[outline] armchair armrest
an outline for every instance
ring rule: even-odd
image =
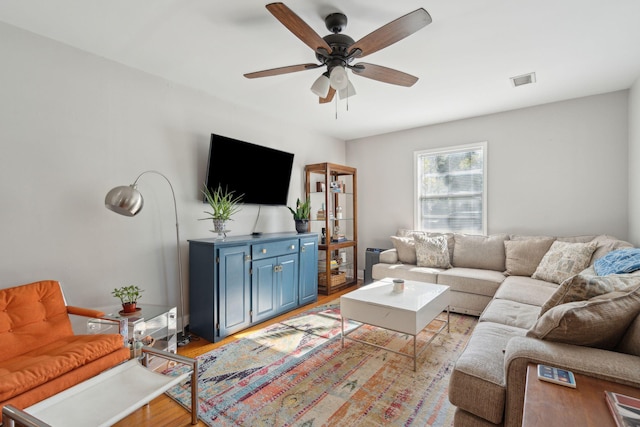
[[[85,317],[96,318],[101,318],[106,314],[102,311],[87,308],[72,306],[67,306],[67,314],[77,315]]]

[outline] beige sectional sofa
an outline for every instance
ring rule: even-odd
[[[449,399],[456,407],[455,426],[521,426],[527,363],[545,363],[608,380],[640,387],[640,272],[599,276],[593,266],[594,262],[614,250],[633,247],[628,243],[606,235],[563,238],[543,236],[532,237],[509,235],[477,236],[458,234],[441,235],[402,230],[392,240],[395,248],[380,254],[380,263],[373,266],[372,278],[394,277],[450,285],[452,293],[452,311],[479,316],[479,321],[465,349],[457,361],[450,379]]]

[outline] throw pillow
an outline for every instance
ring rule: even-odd
[[[616,291],[625,291],[640,285],[640,276],[626,275],[598,276],[592,266],[578,274],[569,278],[563,282],[541,308],[539,316],[541,316],[550,309],[555,306],[571,302],[587,300],[597,296]]]
[[[504,241],[506,259],[505,263],[506,269],[505,274],[509,275],[526,276],[530,277],[534,274],[540,262],[551,246],[555,239],[551,237],[546,238],[535,238],[523,240],[508,240]]]
[[[640,249],[636,248],[627,248],[612,251],[595,261],[594,265],[595,271],[598,275],[603,276],[615,274],[629,273],[640,270]]]
[[[415,247],[415,243],[413,237],[403,237],[391,236],[392,243],[397,252],[399,262],[415,265],[417,261]]]
[[[587,301],[580,301],[563,304],[552,308],[539,318],[532,328],[527,332],[527,336],[550,341],[608,349],[613,349],[618,344],[631,323],[640,312],[640,286],[629,292],[615,292],[595,297]]]
[[[597,246],[596,242],[584,243],[574,243],[564,242],[555,240],[549,250],[544,256],[533,275],[532,278],[560,284],[568,278],[582,271],[589,265],[591,257]]]
[[[456,267],[473,268],[492,270],[503,272],[505,269],[505,252],[504,241],[508,240],[508,235],[496,235],[488,236],[459,234],[454,234],[455,244],[452,266]]]
[[[421,267],[444,268],[451,268],[447,239],[444,235],[434,237],[430,237],[421,235],[415,235],[414,237],[417,262],[417,266]]]

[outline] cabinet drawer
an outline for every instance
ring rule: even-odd
[[[252,260],[256,260],[288,254],[297,253],[299,249],[298,245],[299,243],[298,239],[289,239],[291,240],[286,240],[274,242],[253,244],[251,249],[252,253]]]

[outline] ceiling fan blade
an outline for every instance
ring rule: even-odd
[[[331,102],[336,92],[336,90],[332,87],[330,87],[330,89],[326,97],[324,98],[319,98],[319,103],[322,104]]]
[[[418,81],[418,77],[396,70],[378,65],[366,63],[359,63],[349,67],[356,74],[368,78],[386,83],[408,87],[410,87]]]
[[[244,74],[245,77],[250,79],[255,78],[265,77],[278,75],[295,72],[318,68],[322,66],[322,64],[318,65],[319,64],[309,63],[307,64],[302,64],[282,67],[266,70],[248,73]]]
[[[305,22],[283,3],[272,3],[265,6],[280,22],[303,42],[316,52],[323,49],[328,53],[332,50],[328,43],[321,37]]]
[[[419,30],[432,22],[432,18],[425,9],[420,8],[387,24],[367,35],[352,45],[349,56],[358,57],[362,57],[371,54],[403,39]]]

